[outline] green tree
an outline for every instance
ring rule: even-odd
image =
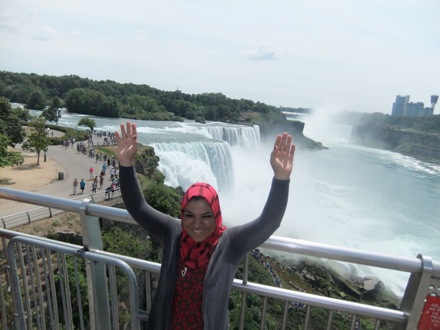
[[[154,183],[148,187],[148,189],[144,190],[144,195],[149,204],[156,209],[164,213],[168,214],[172,216],[179,216],[180,210],[180,200],[181,198],[178,193],[174,188],[164,185]]]
[[[22,120],[25,116],[23,110],[15,108],[12,108],[8,99],[0,96],[0,133],[8,137],[9,145],[11,146],[15,146],[15,144],[23,142],[24,134],[22,127]]]
[[[78,123],[79,126],[82,126],[89,127],[93,133],[95,126],[96,128],[96,122],[92,119],[87,117],[83,117]]]
[[[88,114],[98,116],[115,118],[119,117],[119,112],[116,100],[114,97],[108,97],[104,95],[100,92],[90,89],[86,88],[78,88],[68,92],[65,99],[65,103],[68,111],[71,112],[83,114]]]
[[[23,163],[24,159],[23,158],[19,152],[12,151],[8,151],[8,146],[10,142],[9,138],[6,136],[0,133],[0,167],[19,165]]]
[[[54,98],[53,96],[52,103],[52,107],[57,108],[57,109],[61,107],[62,105],[61,99],[59,97],[55,96]]]
[[[60,117],[61,119],[61,114],[59,109],[51,107],[49,108],[44,110],[41,115],[43,117],[48,121],[57,123],[56,124],[57,126],[59,119]]]
[[[58,122],[61,117],[61,111],[58,109],[61,105],[61,101],[58,97],[54,97],[52,100],[52,104],[49,108],[44,110],[42,114],[42,115],[47,121],[54,122],[58,125]]]
[[[258,115],[252,117],[252,124],[264,124],[283,123],[287,121],[285,117],[278,108],[259,102],[243,99],[238,100],[229,98],[221,93],[187,94],[180,91],[162,91],[151,87],[147,85],[121,84],[109,80],[97,81],[72,75],[68,76],[56,77],[44,75],[29,74],[0,71],[0,95],[6,96],[13,102],[25,103],[32,109],[44,109],[45,98],[63,97],[66,108],[70,112],[105,117],[116,118],[120,117],[153,120],[180,120],[184,118],[193,119],[200,122],[207,120],[226,121],[243,121],[241,114],[244,111],[251,111]]]
[[[24,108],[18,107],[14,107],[13,109],[12,107],[12,112],[22,123],[27,122],[32,119],[32,116],[30,114],[29,110]]]
[[[32,132],[23,144],[22,149],[37,153],[37,166],[39,165],[40,155],[41,151],[47,150],[49,143],[49,139],[46,133],[45,126],[45,122],[44,118],[38,117],[31,121],[30,125],[31,125]]]
[[[44,96],[40,91],[36,90],[35,90],[28,96],[26,107],[29,109],[43,110],[46,104],[46,101]]]

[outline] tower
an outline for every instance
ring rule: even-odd
[[[439,96],[437,95],[432,95],[431,98],[431,105],[432,113],[434,113],[434,108],[438,100]]]

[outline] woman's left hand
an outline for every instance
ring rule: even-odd
[[[275,178],[279,180],[287,180],[289,179],[293,169],[293,162],[295,150],[295,144],[292,143],[292,136],[285,132],[281,135],[278,135],[274,145],[274,149],[271,154],[270,161],[274,174]]]

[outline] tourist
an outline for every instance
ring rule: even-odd
[[[84,193],[85,188],[86,184],[87,183],[83,180],[85,179],[81,179],[80,185],[81,193]]]
[[[75,178],[73,184],[73,195],[76,195],[78,192],[78,183],[79,185],[77,178]]]
[[[112,167],[110,170],[110,180],[113,181],[113,179],[114,179],[116,175],[116,171],[115,167]]]
[[[96,175],[94,179],[93,178],[92,187],[92,193],[96,193],[97,191],[98,182],[98,178]]]
[[[161,242],[163,246],[162,263],[159,280],[148,321],[148,329],[190,328],[195,329],[228,329],[229,322],[228,313],[229,294],[238,265],[247,253],[259,246],[271,236],[279,226],[286,208],[295,149],[291,136],[286,133],[277,136],[270,160],[274,175],[268,199],[260,216],[253,221],[243,225],[226,228],[222,223],[222,216],[218,196],[214,188],[206,183],[195,183],[185,192],[181,205],[180,220],[155,210],[145,200],[135,173],[134,160],[137,150],[137,132],[135,123],[121,124],[121,132],[116,132],[117,150],[120,165],[119,176],[122,196],[127,210],[138,224],[144,228],[148,234]]]
[[[99,181],[100,187],[99,186],[100,190],[103,186],[104,182],[104,175],[102,171],[101,172],[101,173],[99,177]]]

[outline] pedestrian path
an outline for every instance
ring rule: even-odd
[[[53,159],[57,164],[57,173],[54,173],[54,181],[40,189],[37,193],[64,198],[73,198],[77,199],[80,195],[73,195],[73,182],[76,177],[80,182],[82,178],[86,181],[85,194],[90,194],[92,190],[92,182],[90,178],[89,170],[92,166],[95,170],[95,175],[99,175],[104,161],[96,161],[95,157],[92,158],[87,155],[77,151],[76,144],[68,147],[60,146],[49,146],[47,153],[47,158]],[[8,215],[26,211],[36,206],[34,205],[4,200],[8,203],[1,212],[0,216]],[[97,193],[111,185],[110,174],[110,170],[107,169],[102,189],[98,186]],[[99,137],[94,135],[93,142],[95,146],[104,144],[104,136]],[[53,131],[55,136],[62,136],[64,133],[57,131]],[[83,142],[87,145],[87,141]]]

